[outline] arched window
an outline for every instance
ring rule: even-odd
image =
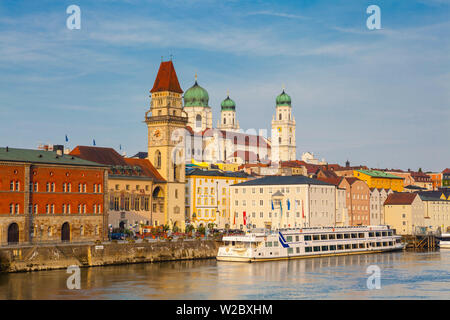
[[[202,118],[200,114],[199,113],[196,117],[196,126],[197,128],[201,128],[202,126]]]
[[[66,222],[62,225],[61,230],[61,240],[64,241],[70,241],[70,226],[68,222]]]
[[[161,153],[158,149],[155,154],[155,164],[157,169],[161,168]]]
[[[8,230],[8,235],[7,242],[10,243],[18,243],[19,241],[19,228],[17,224],[18,223],[13,223],[9,225]]]

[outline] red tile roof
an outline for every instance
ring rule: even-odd
[[[344,177],[335,177],[319,178],[319,177],[315,179],[332,184],[336,186],[340,186],[339,185]]]
[[[412,204],[412,203],[417,195],[417,193],[411,193],[408,192],[404,193],[395,193],[389,194],[387,198],[384,203],[384,205],[407,205]]]
[[[153,87],[150,91],[151,93],[156,92],[165,91],[169,91],[179,93],[184,93],[180,86],[178,80],[172,61],[167,61],[165,62],[161,62]]]
[[[441,172],[444,174],[450,174],[450,168],[446,168],[446,169]]]
[[[124,158],[125,161],[131,166],[138,166],[142,169],[142,173],[147,176],[151,177],[156,180],[159,181],[166,181],[160,174],[148,159],[140,159],[128,158]]]
[[[112,166],[117,165],[125,166],[127,164],[123,157],[112,148],[97,147],[89,146],[76,146],[69,154],[82,159],[99,163]]]

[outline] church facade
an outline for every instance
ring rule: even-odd
[[[244,132],[240,127],[237,115],[236,104],[228,94],[221,104],[220,118],[216,128],[212,128],[212,112],[209,103],[209,93],[198,84],[196,75],[194,85],[186,91],[183,97],[184,103],[184,110],[188,118],[187,127],[188,132],[186,142],[186,158],[209,163],[235,163],[239,164],[258,163],[276,163],[283,161],[295,160],[296,156],[295,125],[295,120],[292,116],[291,105],[291,98],[283,91],[276,99],[276,108],[272,123],[272,138],[266,137],[255,129]]]

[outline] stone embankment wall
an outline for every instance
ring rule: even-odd
[[[184,241],[136,243],[110,243],[97,245],[91,244],[67,244],[41,245],[25,247],[16,247],[0,248],[0,272],[18,272],[57,269],[67,268],[68,266],[75,265],[82,267],[137,263],[166,261],[200,259],[215,258],[220,242],[213,240],[196,240],[194,241]]]

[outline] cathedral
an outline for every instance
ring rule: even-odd
[[[160,170],[163,177],[170,177],[176,181],[175,177],[181,178],[184,170],[175,164],[170,164],[167,159],[171,157],[179,158],[184,157],[185,163],[189,163],[193,160],[212,164],[225,163],[245,164],[252,163],[265,163],[276,164],[281,161],[296,160],[295,120],[292,114],[291,97],[283,90],[276,98],[275,112],[272,120],[271,133],[271,138],[265,137],[262,130],[251,129],[244,131],[240,127],[237,115],[237,105],[229,95],[221,102],[220,118],[217,122],[217,127],[213,128],[212,108],[209,104],[209,95],[206,89],[199,85],[196,74],[194,84],[183,94],[172,61],[166,61],[161,64],[151,92],[150,110],[146,114],[146,122],[148,126],[148,137],[149,141],[148,154],[149,159]],[[174,142],[174,135],[183,137],[183,145]]]
[[[276,99],[276,106],[275,115],[273,116],[271,138],[265,137],[254,129],[250,129],[244,132],[239,125],[235,103],[228,94],[221,104],[220,118],[217,123],[217,127],[213,129],[212,109],[209,105],[209,95],[206,89],[200,86],[195,75],[195,84],[184,93],[183,99],[185,112],[188,118],[187,127],[190,135],[186,143],[186,158],[211,163],[236,163],[240,164],[251,163],[277,163],[281,161],[296,160],[295,124],[295,120],[292,116],[290,96],[283,91]]]

